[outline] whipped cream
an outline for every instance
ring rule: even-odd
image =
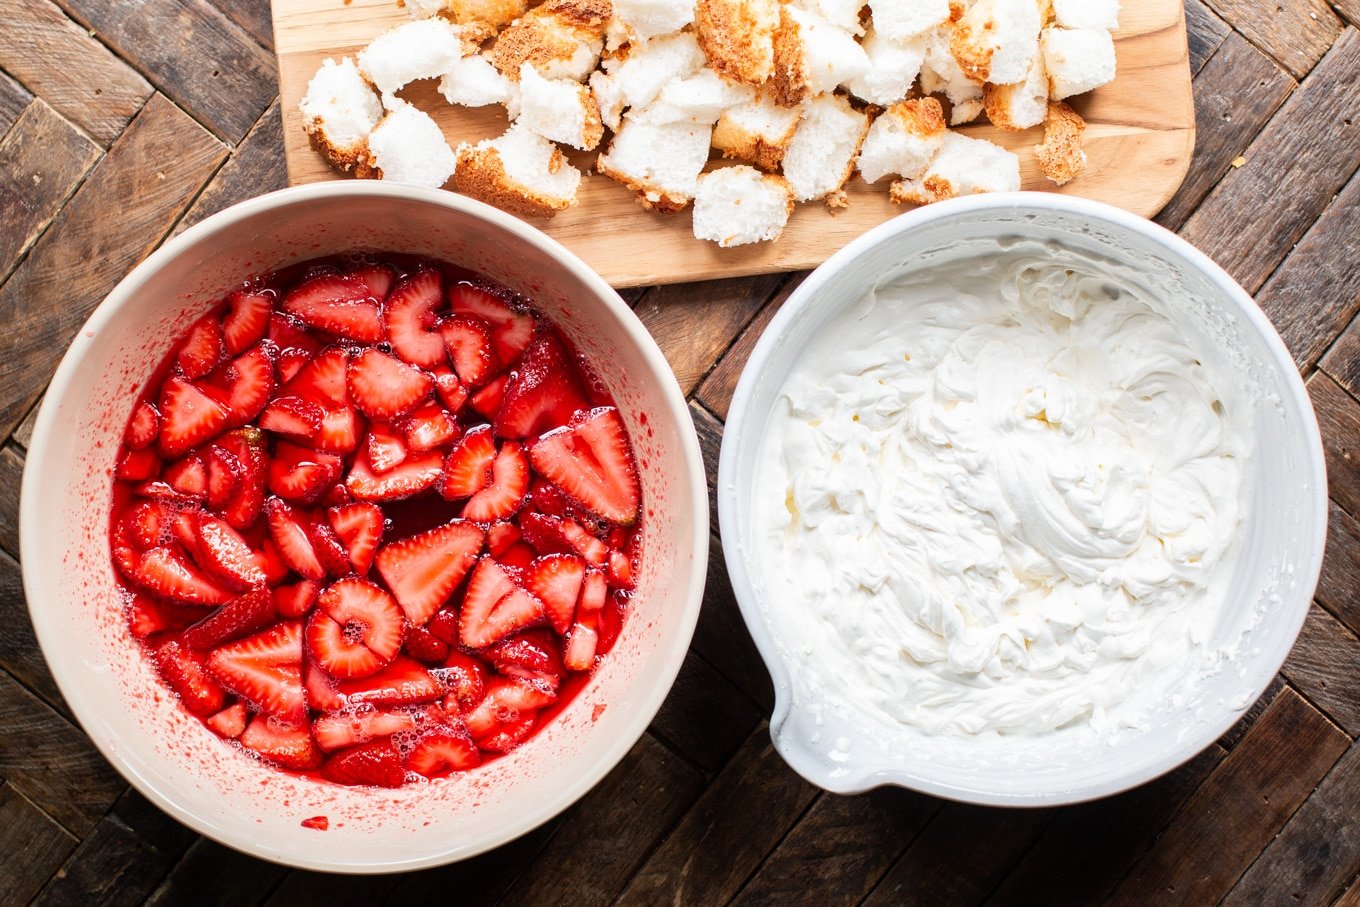
[[[1213,381],[1191,330],[1181,328],[1141,286],[1136,274],[1066,249],[1060,257],[1045,247],[941,264],[885,285],[823,326],[787,380],[764,443],[757,522],[774,616],[802,665],[794,681],[823,701],[881,724],[913,727],[928,734],[1032,734],[1125,722],[1188,675],[1218,616],[1237,551],[1249,412]]]

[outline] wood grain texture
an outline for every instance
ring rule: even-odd
[[[272,104],[263,114],[231,156],[200,193],[173,231],[175,235],[207,217],[242,201],[287,187],[282,154],[281,119],[277,104]]]
[[[0,143],[0,221],[5,227],[0,233],[0,279],[7,277],[19,259],[62,207],[100,155],[99,147],[43,101],[39,98],[29,105]]]
[[[1288,689],[1281,694],[1235,750],[1213,772],[1114,893],[1111,904],[1140,905],[1165,902],[1191,904],[1215,902],[1226,893],[1347,748],[1350,740],[1300,697]]]
[[[722,357],[700,386],[696,394],[696,400],[721,420],[725,420],[738,382],[756,344],[775,315],[785,302],[806,278],[808,272],[795,272],[778,290],[776,294],[765,304]]]
[[[714,773],[724,765],[760,721],[762,709],[698,653],[691,650],[687,655],[677,680],[650,727],[663,743],[683,756],[707,774]]]
[[[1252,293],[1258,290],[1360,164],[1360,120],[1353,115],[1360,106],[1360,32],[1348,27],[1325,57],[1296,90],[1245,152],[1246,164],[1227,173],[1187,221],[1180,234],[1205,251]]]
[[[1299,637],[1282,670],[1289,682],[1353,738],[1360,733],[1360,639],[1320,606],[1315,605],[1309,612]]]
[[[11,127],[32,100],[32,96],[25,88],[4,72],[0,70],[0,136],[4,135]]]
[[[31,441],[32,434],[38,411],[40,407],[41,398],[29,410],[18,427],[13,430],[12,441],[25,450]]]
[[[1329,507],[1328,537],[1322,573],[1316,597],[1330,612],[1356,633],[1360,633],[1360,522],[1334,503]]]
[[[247,856],[204,838],[198,838],[144,903],[149,907],[169,907],[173,905],[192,904],[196,907],[243,907],[262,903],[274,887],[281,882],[287,871],[284,867]]]
[[[1298,0],[1288,3],[1262,3],[1255,0],[1206,0],[1226,21],[1273,56],[1277,61],[1297,77],[1305,75],[1332,45],[1342,25],[1325,0]]]
[[[656,215],[641,209],[629,191],[602,176],[591,175],[582,184],[579,205],[547,222],[535,222],[586,260],[617,287],[774,272],[813,267],[856,236],[902,211],[889,202],[885,186],[870,187],[857,178],[848,186],[850,208],[834,213],[818,203],[799,206],[780,241],[725,250],[693,238],[690,214]],[[1184,17],[1179,0],[1124,0],[1116,46],[1122,69],[1115,82],[1076,104],[1089,123],[1084,142],[1090,163],[1084,176],[1058,191],[1100,199],[1149,216],[1162,208],[1182,179],[1195,138]],[[289,173],[293,184],[335,178],[327,163],[309,147],[296,106],[324,57],[356,52],[387,28],[408,18],[391,0],[355,0],[343,6],[328,0],[273,0]],[[405,88],[402,94],[435,117],[453,143],[490,137],[505,129],[505,116],[499,108],[453,108],[439,99],[430,83]],[[1025,188],[1044,190],[1053,188],[1035,166],[1032,149],[1040,139],[1040,130],[1007,134],[988,126],[974,126],[964,132],[996,140],[1019,153]],[[572,156],[578,166],[588,167],[594,154]]]
[[[715,533],[720,531],[717,507],[716,475],[720,455],[723,431],[723,423],[709,411],[696,403],[691,403],[690,412],[698,437],[701,452],[705,465],[706,482],[710,512],[710,526]]]
[[[769,675],[742,618],[724,566],[720,544],[716,538],[711,543],[703,606],[691,646],[767,713],[773,706],[773,687]]]
[[[1316,373],[1307,384],[1322,432],[1330,492],[1333,499],[1354,516],[1360,514],[1360,403],[1326,373]]]
[[[1201,0],[1188,0],[1184,3],[1190,61],[1191,75],[1196,77],[1202,68],[1232,31],[1229,25]]]
[[[77,839],[11,786],[0,783],[0,854],[4,855],[6,871],[0,874],[0,904],[22,904],[34,897],[78,843]]]
[[[35,693],[51,707],[65,716],[69,716],[69,709],[63,700],[39,648],[29,619],[19,564],[8,553],[0,552],[0,625],[9,628],[0,635],[0,667]]]
[[[471,905],[494,904],[502,897],[515,880],[533,861],[557,829],[557,821],[552,821],[508,844],[470,860],[423,872],[406,874],[398,879],[385,903],[394,905],[415,904],[443,904],[456,892],[459,902]]]
[[[68,202],[20,267],[0,289],[0,320],[10,328],[0,339],[0,425],[7,433],[28,411],[78,327],[114,285],[162,239],[225,155],[225,148],[164,97],[155,96]],[[118,212],[118,230],[106,229],[107,212]]]
[[[1279,674],[1267,684],[1265,689],[1252,705],[1243,713],[1241,718],[1219,739],[1218,745],[1230,751],[1238,745],[1287,685]]]
[[[117,138],[151,95],[153,87],[125,61],[119,58],[49,0],[0,0],[0,62],[1,66],[105,147]]]
[[[214,4],[224,14],[262,46],[267,49],[272,50],[274,46],[272,20],[269,0],[233,0],[228,2]]]
[[[15,558],[19,557],[18,512],[19,508],[19,492],[24,462],[22,451],[16,445],[7,445],[0,449],[0,548]]]

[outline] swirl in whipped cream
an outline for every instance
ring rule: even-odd
[[[1224,579],[1235,558],[1246,444],[1227,397],[1215,389],[1189,334],[1156,309],[1134,281],[1074,252],[1062,258],[1018,251],[940,266],[885,286],[823,328],[787,381],[766,442],[760,515],[775,612],[805,668],[797,682],[845,708],[934,734],[1039,734],[1065,727],[1116,721],[1127,700],[1166,690],[1184,673],[1222,606]]]

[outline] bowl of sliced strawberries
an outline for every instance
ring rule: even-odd
[[[134,270],[92,315],[61,363],[38,416],[24,478],[20,516],[25,588],[38,640],[71,711],[118,771],[169,814],[224,844],[279,863],[333,872],[386,872],[466,859],[539,826],[587,792],[635,744],[673,684],[696,623],[707,561],[708,516],[702,459],[683,395],[653,339],[618,295],[562,246],[500,211],[451,194],[377,183],[329,183],[282,191],[236,206],[183,233]]]

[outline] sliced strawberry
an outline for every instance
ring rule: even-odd
[[[598,612],[584,613],[578,610],[577,619],[567,634],[563,657],[565,666],[572,671],[587,671],[593,668],[598,646]]]
[[[144,552],[136,564],[135,580],[140,587],[151,594],[183,604],[214,606],[225,603],[233,597],[232,591],[216,583],[200,572],[174,550],[168,547],[157,547]]]
[[[455,608],[442,608],[436,612],[426,624],[424,628],[437,638],[451,646],[456,646],[458,642],[458,614]]]
[[[607,654],[613,647],[621,631],[624,619],[628,609],[628,596],[620,591],[612,595],[598,615],[598,628],[597,655]]]
[[[496,450],[490,426],[479,426],[466,433],[453,447],[445,463],[440,492],[446,500],[457,500],[471,497],[489,486],[492,480],[492,467],[496,457]]]
[[[160,473],[161,461],[154,447],[146,447],[141,449],[126,451],[118,462],[115,475],[119,479],[136,482],[153,479]]]
[[[447,658],[444,667],[439,673],[448,685],[461,713],[476,706],[483,698],[490,675],[485,665],[477,659],[461,652],[452,651]]]
[[[479,748],[487,752],[508,753],[519,747],[531,734],[538,721],[538,714],[535,710],[516,712],[515,717],[499,723],[493,730],[476,739]]]
[[[221,710],[225,701],[225,694],[222,688],[207,671],[203,657],[173,639],[159,646],[154,652],[154,659],[168,685],[176,692],[187,709],[192,713],[201,717],[209,716]]]
[[[376,473],[382,474],[388,472],[406,460],[410,452],[403,435],[398,433],[387,423],[372,423],[366,441],[366,450],[369,464]]]
[[[153,598],[133,593],[126,608],[127,620],[133,637],[140,640],[164,632],[180,630],[202,617],[203,612],[201,608],[175,605],[159,601]]]
[[[508,518],[518,509],[524,498],[529,486],[529,461],[520,444],[513,441],[506,441],[502,446],[492,466],[492,481],[490,486],[480,491],[466,503],[463,513],[464,518],[480,522],[491,522]]]
[[[564,552],[576,552],[592,564],[599,565],[607,561],[608,547],[604,542],[592,535],[581,525],[571,520],[530,512],[522,515],[519,520],[525,541],[542,554]]]
[[[426,628],[410,626],[407,630],[404,646],[406,653],[416,660],[428,664],[442,664],[449,654],[449,645],[431,633]]]
[[[339,479],[343,461],[337,456],[279,440],[275,445],[274,456],[268,466],[268,484],[270,491],[282,498],[296,503],[309,504],[316,502]]]
[[[556,691],[541,682],[515,678],[494,677],[488,681],[485,695],[479,704],[466,714],[466,724],[473,737],[480,742],[481,738],[496,731],[499,726],[514,722],[524,714],[533,714],[539,709],[554,703],[557,698]]]
[[[466,731],[445,727],[437,727],[425,732],[419,737],[406,758],[406,768],[430,778],[438,777],[451,772],[472,769],[481,763],[481,755],[476,745]]]
[[[304,578],[315,580],[325,579],[326,572],[315,552],[305,521],[297,515],[290,506],[278,498],[270,498],[265,505],[265,511],[271,536],[284,562]]]
[[[379,312],[379,305],[368,286],[363,282],[351,276],[335,274],[321,274],[304,281],[288,293],[283,300],[284,309],[312,327],[337,336],[364,343],[377,343],[383,339],[383,328]]]
[[[316,711],[337,711],[348,707],[347,699],[339,693],[336,682],[319,667],[313,659],[304,655],[303,673],[305,698],[309,707]]]
[[[306,615],[316,603],[321,587],[318,581],[305,579],[294,584],[279,586],[273,590],[273,601],[278,614],[284,618],[297,618]]]
[[[335,507],[344,506],[354,502],[353,497],[343,483],[338,483],[330,488],[323,496],[320,501],[321,505],[328,508]]]
[[[229,414],[227,409],[196,386],[172,375],[163,386],[158,409],[163,416],[160,437],[161,454],[169,458],[176,458],[220,434],[228,426]]]
[[[309,523],[307,527],[311,542],[320,562],[329,575],[337,578],[347,576],[354,572],[345,546],[324,518],[316,516]]]
[[[197,541],[194,552],[198,562],[210,576],[241,591],[264,584],[267,578],[255,559],[255,553],[237,531],[226,521],[210,514],[196,514],[195,526]]]
[[[409,459],[401,465],[382,475],[376,474],[369,463],[366,455],[362,448],[355,458],[345,485],[356,499],[366,501],[391,501],[409,497],[434,488],[443,475],[443,458],[440,452],[432,451]]]
[[[212,715],[205,720],[205,724],[216,733],[226,739],[234,739],[240,737],[246,727],[248,715],[246,706],[244,702],[238,701],[232,705]]]
[[[609,552],[607,566],[610,583],[617,588],[630,589],[634,588],[634,568],[632,559],[628,553],[616,549]]]
[[[124,440],[129,449],[138,450],[146,447],[156,440],[159,430],[159,415],[153,406],[146,400],[141,400],[136,405],[125,431]]]
[[[216,318],[210,314],[202,318],[191,327],[177,353],[177,360],[182,376],[189,381],[196,380],[212,372],[225,356],[226,352],[221,326]]]
[[[459,427],[452,415],[433,401],[419,407],[404,420],[405,435],[407,443],[412,450],[424,451],[444,446],[457,435]]]
[[[440,331],[449,359],[460,381],[469,388],[480,387],[495,374],[497,364],[489,328],[484,320],[469,316],[456,316],[441,323]]]
[[[396,276],[390,268],[384,265],[376,264],[362,264],[350,271],[348,275],[366,285],[372,298],[380,303],[387,299],[392,287],[396,280]]]
[[[426,268],[406,278],[392,292],[384,313],[388,340],[397,355],[409,364],[431,369],[445,361],[445,346],[440,334],[435,331],[434,311],[443,301],[442,279],[438,271]]]
[[[571,503],[564,493],[556,486],[539,478],[535,478],[530,488],[531,509],[543,514],[555,516],[565,516],[571,508]]]
[[[197,554],[197,549],[199,542],[197,531],[197,521],[198,511],[190,509],[171,509],[169,522],[170,534],[179,544],[183,552],[193,557]]]
[[[267,337],[282,356],[290,356],[298,359],[300,363],[299,367],[309,361],[321,351],[323,344],[322,340],[298,319],[278,311],[271,314]]]
[[[320,594],[317,609],[308,621],[306,635],[308,650],[316,661],[331,676],[341,680],[372,675],[391,662],[401,648],[404,629],[401,612],[392,597],[371,582],[354,577],[336,581]]]
[[[235,356],[264,338],[269,329],[275,294],[272,290],[237,290],[230,294],[228,300],[228,311],[223,320],[222,325],[227,355]]]
[[[265,576],[267,585],[274,586],[282,582],[288,575],[291,569],[283,559],[272,539],[267,533],[267,527],[263,527],[266,534],[261,538],[255,558],[256,563]]]
[[[325,411],[320,428],[312,440],[317,450],[346,455],[358,448],[363,430],[363,422],[356,410],[346,405]]]
[[[161,501],[149,500],[136,502],[127,508],[122,517],[121,522],[126,531],[127,541],[139,551],[144,551],[167,543],[171,537],[172,525],[177,512],[170,506]]]
[[[349,401],[346,378],[350,357],[349,351],[343,346],[331,346],[314,357],[290,380],[283,387],[281,393],[306,399],[326,409],[348,406]]]
[[[493,556],[498,556],[522,540],[522,534],[517,526],[508,522],[495,523],[488,529],[487,538],[488,549]]]
[[[162,480],[182,496],[198,501],[204,501],[207,496],[208,479],[206,466],[200,457],[195,454],[190,454],[168,466],[162,473]]]
[[[554,689],[559,685],[566,671],[559,653],[559,641],[545,629],[532,629],[515,634],[495,644],[486,651],[500,675],[539,681]]]
[[[347,373],[347,387],[354,405],[365,415],[374,420],[390,420],[409,413],[430,394],[433,388],[433,380],[422,371],[376,349],[369,347],[351,360]]]
[[[446,601],[476,560],[484,540],[483,532],[472,524],[457,519],[443,526],[387,545],[376,554],[376,567],[413,626],[422,627]]]
[[[369,677],[339,681],[337,685],[337,694],[350,705],[371,704],[375,706],[391,706],[413,704],[432,701],[441,698],[446,692],[445,687],[424,667],[411,659],[398,655],[387,668]]]
[[[285,721],[293,722],[305,720],[306,710],[301,673],[302,651],[302,626],[297,620],[277,624],[264,632],[229,643],[216,649],[208,659],[208,668],[221,685],[264,711]]]
[[[270,355],[263,344],[257,344],[230,362],[212,376],[214,396],[230,413],[228,427],[236,427],[245,425],[255,419],[262,411],[268,402],[275,386],[275,367]]]
[[[415,716],[407,711],[381,710],[366,710],[362,711],[330,713],[321,716],[313,722],[313,735],[319,747],[327,753],[366,743],[377,738],[390,737],[397,733],[414,731],[417,726]]]
[[[582,613],[597,613],[604,607],[607,594],[607,582],[603,573],[597,570],[590,570],[587,574],[583,583],[580,599],[577,608],[578,616]]]
[[[592,411],[574,427],[555,430],[542,437],[531,449],[530,454],[535,469],[592,512],[607,520],[624,525],[632,523],[637,517],[640,492],[621,418],[614,407],[600,407]]]
[[[211,508],[219,511],[227,506],[239,488],[244,469],[237,457],[219,445],[213,445],[204,455],[207,472],[207,504]]]
[[[565,634],[571,624],[580,592],[586,573],[586,564],[582,558],[572,554],[549,554],[535,560],[525,573],[525,585],[544,605],[549,622],[559,635]]]
[[[297,396],[283,396],[275,398],[264,410],[257,423],[261,429],[304,440],[311,439],[320,431],[325,412],[318,404]]]
[[[526,570],[538,554],[535,550],[523,542],[518,542],[508,548],[495,559],[505,567],[511,567],[521,571]]]
[[[502,437],[527,437],[568,424],[574,415],[588,405],[566,352],[559,341],[551,334],[543,333],[533,340],[507,384],[503,401],[495,419],[495,432]]]
[[[259,587],[225,604],[210,615],[187,629],[181,637],[183,644],[193,649],[204,650],[214,648],[222,643],[259,630],[274,620],[276,613],[271,594],[267,589]]]
[[[380,741],[339,752],[329,758],[322,767],[321,772],[326,779],[339,784],[392,788],[401,787],[405,782],[405,771],[400,754],[390,742]]]
[[[384,518],[381,509],[374,504],[360,502],[332,508],[328,512],[328,519],[337,536],[346,547],[348,559],[357,574],[366,575],[372,565],[378,544],[384,531]]]
[[[525,351],[532,341],[535,333],[535,325],[533,317],[526,313],[517,312],[506,322],[492,329],[492,339],[496,354],[500,361],[508,365],[515,362]]]
[[[469,648],[482,648],[493,643],[541,618],[544,612],[542,603],[525,591],[517,587],[498,563],[485,556],[477,565],[465,595],[460,614],[459,632],[460,642]]]
[[[490,326],[495,352],[501,363],[508,365],[516,360],[530,342],[534,331],[533,318],[527,313],[519,310],[506,300],[487,289],[466,283],[460,283],[451,288],[449,293],[450,305],[456,315],[472,315],[480,318]]]
[[[261,512],[265,496],[266,474],[266,449],[263,434],[256,428],[244,428],[228,433],[218,442],[218,446],[234,457],[242,469],[235,493],[221,511],[223,517],[236,529],[246,529],[255,523]]]
[[[469,394],[468,388],[460,382],[456,374],[446,365],[439,365],[431,371],[437,395],[450,413],[457,414],[468,400]]]
[[[507,373],[496,377],[475,393],[470,396],[468,403],[475,412],[487,419],[494,419],[501,408],[509,376]]]
[[[250,722],[240,737],[241,744],[281,767],[296,770],[314,769],[321,765],[321,755],[314,742],[305,721],[295,722],[280,720],[272,715],[258,714]]]

